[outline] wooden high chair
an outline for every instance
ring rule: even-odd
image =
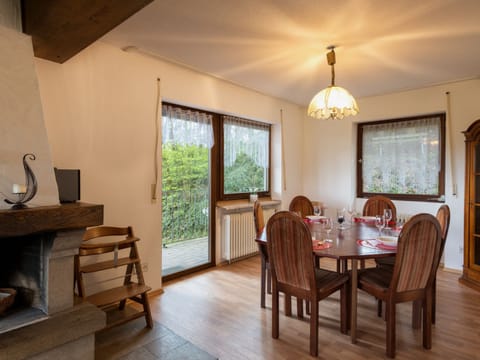
[[[140,260],[136,243],[140,239],[134,236],[131,227],[120,227],[100,226],[87,229],[83,237],[83,242],[79,249],[79,254],[75,256],[75,279],[77,287],[78,296],[106,311],[118,304],[118,310],[124,310],[126,301],[129,299],[143,305],[143,311],[136,311],[132,314],[125,312],[121,318],[110,322],[107,317],[106,329],[140,317],[145,316],[147,327],[152,329],[153,325],[147,292],[152,289],[145,284]],[[90,274],[120,267],[125,267],[125,274],[121,276],[123,284],[87,295],[85,274]],[[111,282],[119,277],[111,278],[101,282]],[[136,282],[131,279],[136,276]],[[91,286],[93,281],[89,281]]]

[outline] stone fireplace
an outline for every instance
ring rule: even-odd
[[[11,359],[33,358],[38,359],[61,358],[77,359],[94,358],[94,333],[105,326],[105,314],[92,305],[84,303],[75,305],[73,289],[74,274],[73,261],[86,227],[103,224],[103,206],[78,203],[15,210],[0,210],[0,243],[2,247],[0,254],[0,288],[13,288],[17,290],[16,302],[0,316],[0,359],[6,358]]]

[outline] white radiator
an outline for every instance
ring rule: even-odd
[[[253,212],[250,211],[224,215],[222,223],[224,244],[224,258],[230,262],[254,255],[258,253],[258,246],[255,240],[255,228],[253,216]],[[264,209],[265,224],[266,223],[275,210],[272,208]]]

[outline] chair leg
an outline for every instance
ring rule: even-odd
[[[153,328],[153,322],[150,307],[149,303],[148,294],[147,293],[143,293],[141,296],[143,305],[143,307],[145,314],[145,318],[147,325],[148,328]]]
[[[426,349],[431,349],[432,345],[432,340],[431,336],[432,330],[432,291],[426,291],[426,296],[423,302],[423,347]]]
[[[386,340],[386,355],[391,358],[395,358],[396,346],[396,304],[390,300],[386,300],[386,323],[387,331]]]
[[[291,296],[286,294],[285,295],[285,315],[288,316],[292,316],[291,303]],[[273,289],[272,292],[274,291]]]
[[[314,298],[311,302],[311,306],[310,327],[310,355],[317,357],[318,355],[318,301]]]
[[[433,282],[432,291],[432,315],[431,313],[432,320],[432,324],[435,324],[436,322],[436,275]]]
[[[347,295],[350,289],[347,283],[346,282],[340,290],[340,327],[341,333],[346,334],[347,334],[348,330],[348,324],[347,320],[349,315],[348,312],[348,306],[347,301],[348,303]]]
[[[378,299],[377,300],[377,316],[380,317],[382,316],[382,300]]]
[[[421,327],[422,317],[422,301],[420,300],[414,300],[412,304],[412,328],[414,329],[418,329]]]
[[[264,257],[262,255],[261,262],[261,308],[265,308],[265,294],[266,288],[265,290],[266,271],[266,265]]]
[[[276,339],[279,337],[279,294],[274,284],[272,291],[272,337]],[[290,297],[285,294],[285,298]]]
[[[305,303],[305,311],[307,315],[310,315],[311,313],[310,301],[308,300],[306,300]]]
[[[269,268],[267,266],[267,271],[266,269],[267,275],[267,292],[268,294],[272,294],[272,285],[271,272]]]
[[[303,310],[303,299],[302,299],[298,297],[296,298],[297,302],[297,314],[298,318],[302,319],[304,317]]]

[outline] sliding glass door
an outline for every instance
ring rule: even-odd
[[[210,200],[211,186],[210,175],[211,161],[210,150],[213,144],[212,116],[206,113],[171,105],[163,105],[162,110],[162,238],[163,245],[162,258],[162,273],[164,280],[208,266],[212,263],[212,248],[210,222]]]

